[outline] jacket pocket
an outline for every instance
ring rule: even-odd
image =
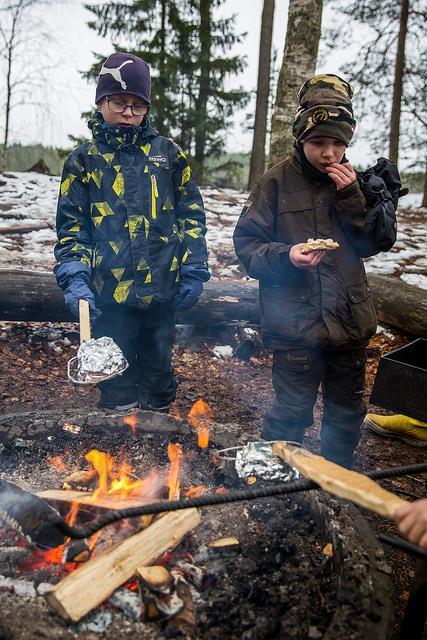
[[[376,313],[370,288],[366,281],[357,284],[348,286],[347,291],[351,315],[356,326],[360,338],[364,338],[369,337],[375,333],[376,327]]]
[[[176,220],[173,193],[171,185],[171,178],[170,173],[167,168],[147,165],[148,185],[148,199],[149,219],[151,224],[158,226],[163,235],[171,235],[172,231],[172,225]]]
[[[306,286],[273,285],[260,289],[261,303],[261,319],[262,329],[265,334],[287,338],[294,339],[298,336],[300,323],[304,320],[305,314],[304,306],[307,302],[311,293],[311,286]]]
[[[305,189],[305,190],[294,192],[284,191],[286,192],[279,192],[278,201],[278,215],[287,214],[298,213],[310,210],[311,212],[313,208],[313,195],[311,189]]]

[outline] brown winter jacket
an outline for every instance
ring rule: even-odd
[[[250,277],[260,280],[260,302],[262,331],[265,343],[274,349],[284,349],[296,345],[332,349],[339,348],[350,349],[366,345],[376,328],[376,314],[361,256],[373,255],[379,252],[374,240],[363,228],[367,213],[366,200],[357,182],[338,192],[335,185],[313,181],[303,173],[298,156],[294,155],[269,170],[251,194],[242,212],[234,233],[235,250]],[[307,241],[308,238],[332,238],[340,244],[338,250],[327,252],[317,268],[305,270],[294,267],[288,258],[291,245]]]

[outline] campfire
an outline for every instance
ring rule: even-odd
[[[295,638],[322,637],[338,604],[335,595],[339,579],[334,562],[340,557],[343,532],[334,524],[331,530],[318,528],[306,503],[273,498],[221,506],[202,513],[194,508],[123,520],[82,541],[68,541],[60,547],[45,551],[29,549],[7,528],[0,530],[0,605],[15,626],[22,617],[18,612],[28,605],[42,629],[49,619],[54,627],[62,618],[73,632],[106,631],[108,637],[121,638],[120,625],[156,625],[160,637],[188,634],[209,639],[220,637],[241,638],[243,633],[286,635],[292,626]],[[31,489],[38,485],[44,487],[37,495],[51,503],[70,524],[83,524],[119,508],[209,494],[225,494],[236,486],[235,467],[218,455],[218,449],[227,447],[226,432],[234,443],[238,437],[232,425],[216,425],[211,408],[199,399],[189,411],[187,431],[178,415],[175,432],[171,429],[170,416],[164,416],[164,431],[147,415],[152,431],[142,432],[143,412],[121,416],[114,429],[104,430],[101,416],[91,418],[92,426],[70,417],[63,421],[61,437],[31,445],[28,450],[11,446],[9,454],[10,479],[31,478]],[[355,581],[375,590],[375,580],[365,572],[371,561],[362,544],[357,564],[364,577]],[[32,598],[25,604],[19,604],[19,594]],[[4,600],[9,593],[15,600]],[[353,540],[348,547],[357,548]]]
[[[187,581],[188,574],[201,584],[201,571],[177,553],[171,571],[164,565],[171,562],[172,555],[164,556],[165,552],[177,546],[187,534],[200,523],[200,516],[195,508],[177,513],[160,514],[157,518],[150,515],[125,521],[78,543],[68,540],[65,544],[46,551],[36,550],[20,564],[20,570],[27,573],[42,570],[46,575],[52,567],[52,575],[61,576],[61,581],[50,589],[45,586],[49,603],[65,619],[76,622],[109,597],[121,585],[131,593],[127,597],[141,598],[140,616],[148,620],[176,618],[192,625],[192,597]],[[68,456],[50,456],[49,463],[54,469],[65,475],[61,489],[51,489],[39,492],[38,496],[53,503],[63,512],[67,523],[71,525],[102,510],[121,508],[162,500],[175,500],[180,498],[183,490],[181,476],[185,462],[182,444],[169,442],[167,446],[168,465],[150,470],[142,477],[138,477],[123,453],[116,458],[103,451],[92,449],[84,455],[86,467],[70,472]],[[199,399],[190,410],[189,419],[199,447],[205,449],[209,442],[209,425],[213,419],[213,412],[207,403]],[[203,485],[192,486],[187,480],[183,495],[193,496],[201,493],[207,488]],[[122,421],[136,434],[137,415],[126,415]],[[147,566],[158,558],[165,564]],[[92,587],[93,579],[100,583],[95,591]]]

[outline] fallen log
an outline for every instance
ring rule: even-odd
[[[139,566],[149,564],[169,549],[177,545],[185,535],[200,523],[200,515],[196,509],[186,509],[186,510],[168,513],[149,527],[112,548],[107,552],[91,560],[59,582],[51,592],[46,596],[49,603],[64,619],[76,622],[106,599],[121,585],[134,575]]]
[[[7,414],[0,414],[0,443],[7,440],[13,441],[19,438],[26,440],[42,440],[54,435],[60,438],[74,438],[78,433],[80,437],[89,438],[93,437],[93,433],[99,429],[116,433],[118,429],[133,430],[134,434],[155,433],[181,434],[188,435],[189,427],[184,421],[167,414],[135,409],[130,413],[120,413],[105,409],[96,409],[92,407],[80,408],[73,409],[58,409],[42,411]]]
[[[75,320],[65,308],[62,292],[56,284],[53,274],[46,272],[35,272],[0,269],[0,320],[66,322]],[[254,281],[229,281],[206,283],[203,294],[195,307],[190,312],[178,312],[177,323],[207,326],[238,324],[259,325],[258,283]],[[374,299],[379,321],[414,335],[424,337],[427,333],[427,291],[408,284],[397,278],[369,274],[369,282]]]
[[[43,224],[37,223],[39,224],[27,225],[19,225],[4,227],[0,227],[0,235],[4,235],[23,234],[29,233],[33,231],[37,231],[52,228],[51,224]]]

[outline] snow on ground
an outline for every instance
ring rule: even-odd
[[[51,270],[54,263],[53,248],[55,241],[55,221],[56,203],[59,186],[59,177],[46,176],[30,172],[26,173],[14,172],[0,175],[0,228],[27,225],[43,224],[46,228],[22,234],[0,235],[0,268],[44,270]],[[398,276],[406,282],[427,290],[427,260],[425,249],[427,244],[426,209],[420,208],[421,194],[410,194],[402,199],[403,208],[398,211],[399,229],[397,242],[390,252],[377,255],[365,261],[368,273]],[[232,239],[233,230],[248,195],[245,191],[207,187],[201,189],[205,204],[208,232],[209,262],[215,279],[240,279],[245,277],[234,253]]]

